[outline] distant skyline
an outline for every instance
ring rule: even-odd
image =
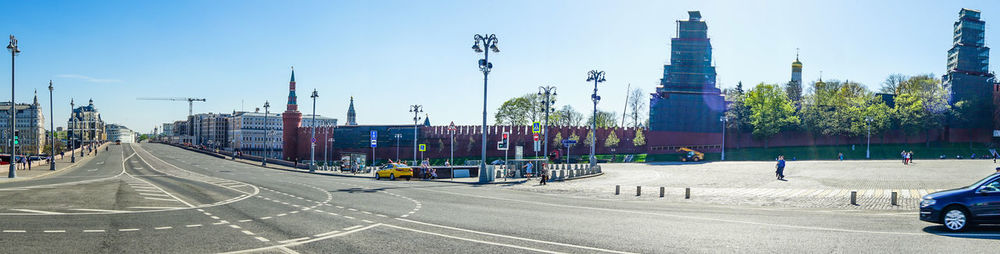
[[[83,106],[91,97],[107,123],[121,124],[145,134],[162,123],[186,118],[188,102],[138,101],[137,97],[203,97],[209,101],[195,104],[195,112],[230,113],[235,110],[253,111],[269,100],[275,113],[284,111],[291,65],[295,67],[300,112],[312,114],[311,90],[318,89],[317,114],[337,118],[345,124],[350,97],[354,95],[358,124],[412,124],[407,105],[422,104],[433,125],[481,123],[482,77],[475,64],[482,55],[471,51],[473,34],[492,33],[498,35],[500,54],[492,54],[488,107],[491,114],[508,98],[536,92],[539,85],[558,86],[557,107],[568,104],[588,115],[592,84],[585,82],[587,70],[606,70],[608,80],[599,87],[600,109],[623,114],[627,84],[653,93],[669,60],[670,39],[676,35],[675,20],[687,19],[687,11],[698,10],[706,20],[721,89],[732,88],[741,80],[747,89],[760,82],[784,84],[791,78],[791,64],[799,47],[806,85],[819,78],[857,81],[876,91],[891,73],[910,75],[932,73],[939,77],[945,72],[947,52],[952,42],[952,27],[961,8],[979,9],[986,24],[986,43],[991,46],[1000,17],[1000,5],[989,1],[768,1],[761,3],[724,1],[506,1],[491,5],[460,1],[415,2],[403,1],[182,1],[160,2],[105,1],[95,2],[65,1],[42,2],[20,1],[6,4],[8,12],[0,16],[0,31],[17,36],[22,53],[16,59],[17,102],[30,103],[35,89],[48,115],[48,80],[53,80],[55,88],[55,118],[46,115],[46,120],[65,127],[71,98]],[[5,51],[0,68],[9,82],[10,54]],[[0,102],[9,100],[10,93],[0,93]]]

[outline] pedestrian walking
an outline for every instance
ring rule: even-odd
[[[907,155],[906,160],[907,158],[907,164],[912,164],[913,162],[912,160],[913,156],[913,152],[912,150],[908,152]]]
[[[843,153],[838,153],[839,160],[842,161],[843,161],[844,157]]]
[[[902,161],[902,162],[905,166],[907,163],[907,153],[904,149],[900,154]]]
[[[541,173],[540,179],[541,177],[540,184],[541,185],[546,185],[547,182],[549,178],[548,176],[548,172],[547,167],[545,162],[541,163],[541,168],[539,169],[540,175]]]
[[[533,172],[533,165],[529,160],[526,165],[522,168],[525,168],[526,172],[525,177],[526,175],[527,180],[530,181],[530,178]]]
[[[784,180],[783,177],[784,179],[783,171],[785,167],[785,161],[783,155],[779,155],[776,167],[776,176],[778,180]]]

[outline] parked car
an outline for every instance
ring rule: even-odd
[[[993,224],[1000,223],[1000,173],[994,173],[971,185],[961,188],[936,192],[924,196],[920,205],[920,220],[942,224],[950,231],[961,231],[977,224]]]
[[[391,180],[401,177],[405,178],[409,181],[413,176],[413,169],[404,164],[396,163],[390,163],[377,170],[375,176],[376,180],[379,180],[383,178],[388,178]]]

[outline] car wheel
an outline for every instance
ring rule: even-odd
[[[955,207],[945,210],[944,214],[943,223],[946,228],[951,231],[960,231],[964,230],[968,227],[969,221],[966,212],[962,209]]]
[[[377,172],[375,175],[375,179],[378,180],[382,179],[381,178],[379,174]]]
[[[412,176],[409,176],[405,178],[407,179],[405,180],[410,181],[412,178]]]
[[[392,180],[395,180],[395,178],[394,174],[390,174],[390,178],[388,179]]]

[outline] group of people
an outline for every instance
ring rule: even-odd
[[[901,154],[902,161],[904,165],[908,165],[908,164],[912,163],[913,150],[909,151],[908,151],[902,150],[900,156]]]
[[[539,170],[540,180],[540,185],[546,185],[546,184],[549,179],[549,177],[546,169],[546,165],[543,161]],[[534,171],[534,164],[529,161],[522,167],[524,168],[526,173],[525,175],[528,181],[530,181],[530,179]]]

